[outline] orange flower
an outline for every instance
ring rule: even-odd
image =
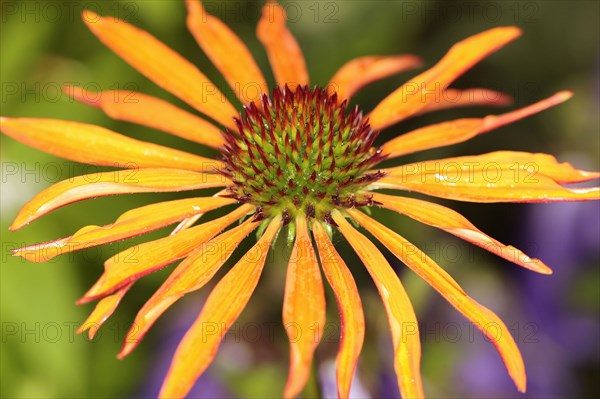
[[[100,40],[150,80],[188,103],[204,116],[195,115],[149,95],[135,93],[136,102],[128,102],[122,93],[103,92],[93,96],[78,88],[66,88],[74,98],[100,108],[114,119],[133,122],[203,144],[221,151],[222,159],[211,159],[126,137],[98,126],[52,119],[1,118],[1,132],[23,143],[67,159],[95,165],[120,166],[119,170],[76,177],[53,185],[35,196],[18,214],[10,229],[19,229],[48,212],[73,202],[106,195],[147,192],[174,192],[223,187],[216,195],[161,202],[128,211],[108,226],[86,226],[69,237],[16,249],[14,254],[38,263],[68,252],[129,238],[180,222],[170,236],[135,246],[106,260],[104,273],[78,303],[101,300],[79,331],[104,323],[136,280],[178,260],[184,259],[138,313],[119,356],[130,353],[160,315],[181,297],[204,286],[216,274],[242,240],[257,228],[259,240],[214,287],[197,319],[180,343],[161,391],[161,397],[184,397],[215,356],[224,335],[245,307],[260,278],[269,249],[284,225],[294,245],[287,269],[283,316],[290,342],[290,372],[283,396],[296,397],[306,385],[313,356],[321,334],[296,334],[325,324],[325,300],[321,268],[337,299],[341,320],[341,338],[337,364],[338,397],[347,398],[365,333],[361,301],[351,273],[331,242],[332,230],[338,230],[352,246],[377,285],[389,319],[399,388],[404,397],[424,397],[419,365],[421,353],[416,316],[401,282],[378,248],[347,220],[356,221],[485,333],[490,322],[501,331],[491,338],[518,390],[526,391],[526,375],[520,352],[504,323],[491,311],[470,298],[441,267],[397,233],[367,215],[362,209],[378,205],[453,234],[530,270],[549,275],[552,271],[542,262],[488,236],[455,211],[428,201],[374,192],[378,189],[408,190],[442,198],[475,202],[533,202],[599,200],[599,188],[569,188],[562,185],[597,179],[600,173],[581,171],[548,155],[509,151],[412,163],[386,169],[375,169],[382,160],[437,147],[459,143],[568,100],[572,93],[563,92],[516,111],[479,118],[460,119],[424,127],[397,137],[376,148],[373,143],[380,131],[410,117],[444,108],[475,104],[504,105],[511,101],[508,96],[485,89],[457,90],[449,86],[473,65],[518,37],[521,31],[514,27],[495,28],[470,37],[453,46],[440,62],[391,93],[364,118],[358,110],[347,112],[347,100],[365,84],[420,65],[420,59],[410,55],[361,57],[342,66],[325,89],[309,87],[309,78],[300,47],[286,26],[285,11],[275,3],[266,3],[256,33],[265,47],[277,82],[272,91],[245,45],[225,24],[204,10],[200,1],[188,0],[187,26],[204,52],[216,66],[245,107],[239,112],[201,71],[150,34],[117,19],[84,12],[83,20]],[[234,204],[238,205],[225,216],[195,225],[206,212]],[[220,326],[220,334],[202,335],[206,321]],[[228,249],[215,254],[214,248]]]

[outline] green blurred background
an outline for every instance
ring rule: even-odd
[[[324,85],[342,63],[361,55],[412,53],[423,57],[426,66],[432,66],[454,42],[494,26],[517,25],[525,31],[522,38],[485,60],[456,82],[455,87],[486,87],[510,93],[520,107],[566,88],[576,93],[566,104],[463,144],[406,157],[403,161],[482,153],[501,149],[551,153],[584,169],[599,170],[599,3],[595,1],[306,1],[284,2],[290,16],[290,27],[304,51],[313,84]],[[40,190],[69,176],[97,171],[33,150],[2,135],[1,238],[1,397],[112,397],[155,394],[178,338],[193,320],[212,285],[186,298],[168,311],[134,353],[124,361],[114,359],[123,338],[138,309],[165,278],[170,268],[140,280],[93,341],[73,333],[94,307],[73,304],[102,273],[104,259],[134,243],[169,234],[167,229],[134,240],[63,256],[45,264],[32,264],[10,256],[10,249],[69,235],[86,224],[108,224],[126,210],[179,195],[135,195],[89,200],[60,209],[15,233],[7,229],[20,207]],[[530,387],[527,397],[592,397],[599,393],[599,302],[598,250],[600,215],[596,204],[482,205],[448,202],[484,231],[539,258],[557,270],[553,277],[536,276],[439,232],[385,211],[374,212],[437,260],[474,298],[498,312],[513,332],[528,366]],[[95,109],[75,103],[59,91],[62,84],[77,84],[93,90],[139,90],[190,108],[152,84],[101,44],[78,18],[84,8],[119,17],[148,30],[201,68],[220,88],[227,86],[185,28],[185,6],[177,1],[57,1],[1,3],[1,115],[58,118],[98,124],[130,136],[206,155],[216,155],[201,146],[135,125],[113,121]],[[432,397],[518,397],[493,347],[476,332],[471,338],[466,322],[430,288],[390,257],[413,299],[422,329],[424,389]],[[203,379],[205,389],[193,393],[205,397],[280,397],[287,371],[288,348],[280,319],[287,249],[283,248],[270,260],[254,298]],[[385,313],[373,285],[348,246],[340,241],[339,248],[355,275],[366,308],[367,334],[355,385],[359,397],[392,397],[396,394]],[[206,6],[242,36],[269,80],[273,80],[265,54],[254,34],[261,3],[240,1],[206,2]],[[338,343],[337,310],[328,290],[328,333],[317,354],[323,381],[329,381]],[[383,133],[387,138],[436,121],[501,112],[495,109],[474,108],[439,112],[411,120]],[[352,101],[367,111],[414,73],[408,72],[376,83],[362,90]]]

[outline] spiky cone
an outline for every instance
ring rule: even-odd
[[[361,57],[342,66],[324,89],[311,85],[300,47],[285,25],[285,11],[275,3],[267,3],[256,33],[266,49],[277,83],[271,91],[246,46],[223,22],[208,14],[199,1],[187,1],[189,30],[245,106],[237,111],[202,72],[153,36],[125,22],[85,11],[82,19],[100,40],[145,76],[203,114],[199,116],[146,94],[135,93],[138,103],[125,102],[118,92],[89,93],[73,87],[65,89],[75,98],[103,110],[110,117],[139,124],[212,147],[221,153],[220,159],[211,159],[126,137],[103,128],[82,123],[49,119],[1,118],[1,132],[28,145],[74,161],[106,166],[119,166],[120,170],[76,177],[51,186],[34,197],[18,214],[10,229],[20,229],[41,216],[70,203],[106,195],[148,192],[178,192],[220,187],[218,194],[156,203],[129,211],[107,226],[86,226],[68,237],[15,250],[13,254],[38,263],[72,251],[121,240],[179,223],[170,236],[134,246],[106,261],[104,274],[78,302],[100,301],[79,331],[92,335],[113,312],[133,284],[142,277],[179,260],[184,259],[138,313],[119,356],[124,357],[134,349],[156,320],[180,298],[210,282],[242,241],[256,230],[258,241],[216,285],[177,350],[160,393],[161,397],[184,397],[215,356],[223,336],[244,309],[261,276],[269,249],[285,225],[293,246],[287,270],[283,315],[285,325],[316,326],[325,324],[325,301],[322,271],[337,300],[341,319],[341,336],[337,365],[338,397],[347,398],[366,330],[359,293],[349,269],[331,241],[331,234],[340,234],[349,242],[375,282],[389,319],[398,385],[404,398],[425,396],[420,371],[421,348],[418,333],[407,334],[403,322],[418,326],[415,314],[401,282],[376,245],[348,221],[361,226],[486,334],[484,326],[493,322],[500,330],[493,342],[518,390],[526,391],[526,375],[522,357],[506,326],[494,313],[468,296],[448,273],[399,234],[363,212],[376,205],[443,230],[530,270],[550,275],[548,265],[490,237],[457,212],[433,202],[375,192],[380,188],[415,191],[431,196],[471,202],[536,202],[598,200],[599,188],[568,188],[563,185],[597,179],[599,173],[582,171],[549,155],[509,151],[421,162],[378,170],[381,160],[462,142],[566,101],[572,94],[564,91],[522,109],[488,117],[460,119],[421,128],[393,138],[377,148],[373,141],[383,129],[413,116],[446,108],[476,104],[498,106],[509,104],[509,96],[484,89],[457,90],[450,87],[453,81],[482,59],[521,35],[515,27],[494,28],[466,39],[453,46],[440,62],[388,95],[365,118],[359,108],[347,109],[348,99],[365,84],[420,65],[420,59],[410,55]],[[299,395],[306,383],[320,333],[310,339],[290,339],[290,371],[283,395],[289,398]],[[504,173],[493,185],[486,181],[482,166],[493,161]],[[235,206],[224,216],[197,224],[205,213],[226,206]],[[206,339],[201,330],[206,321],[222,327],[220,333]],[[535,175],[535,180],[513,180],[515,162],[526,176]],[[468,178],[455,180],[448,165],[457,166]],[[457,101],[430,102],[432,91]],[[258,86],[257,94],[249,97],[239,87]],[[214,247],[229,249],[215,254]],[[136,262],[123,262],[135,255]]]

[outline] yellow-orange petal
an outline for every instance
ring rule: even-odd
[[[296,237],[288,265],[286,279],[283,308],[283,322],[290,344],[290,369],[283,396],[287,398],[294,398],[302,391],[308,379],[314,352],[321,339],[325,325],[325,301],[324,290],[320,270],[308,230],[306,216],[299,214],[296,218]]]
[[[281,218],[276,216],[269,225],[260,239],[253,247],[225,276],[216,286],[207,299],[200,315],[186,334],[177,349],[159,395],[160,398],[183,398],[189,391],[198,377],[203,373],[213,359],[225,334],[242,312],[254,291],[261,275],[269,249],[281,225]]]
[[[524,364],[519,350],[507,327],[497,315],[468,296],[451,276],[424,253],[415,246],[393,231],[369,217],[359,210],[349,209],[348,214],[374,236],[400,260],[415,272],[435,289],[452,305],[468,319],[472,321],[495,346],[518,390],[524,392],[526,388],[526,376]]]
[[[598,178],[598,173],[578,170],[568,163],[558,163],[554,157],[549,155],[507,151],[500,151],[476,156],[468,156],[420,162],[383,170],[387,175],[370,186],[370,188],[388,188],[415,191],[443,198],[475,202],[545,202],[595,200],[600,199],[600,188],[571,188],[563,187],[558,183],[576,183]]]
[[[223,217],[193,227],[174,235],[133,246],[116,254],[107,260],[104,265],[105,271],[98,280],[78,302],[78,304],[86,303],[108,295],[127,284],[155,271],[175,261],[187,256],[200,246],[231,224],[244,216],[253,208],[249,205],[242,205]]]
[[[488,89],[478,88],[474,88],[461,90],[449,88],[440,93],[440,98],[433,101],[428,102],[427,106],[417,114],[422,114],[440,110],[465,106],[504,106],[511,105],[513,101],[512,97],[505,93]]]
[[[125,294],[134,283],[130,283],[117,291],[117,292],[99,301],[94,310],[77,331],[78,335],[87,330],[89,340],[93,339],[101,326],[114,312]]]
[[[572,96],[571,92],[563,91],[541,101],[514,111],[499,115],[490,115],[483,118],[468,118],[445,122],[424,127],[404,134],[389,141],[382,146],[383,154],[391,158],[424,150],[441,147],[466,141],[478,135],[482,134],[524,118],[566,101]]]
[[[208,283],[230,257],[244,238],[248,236],[258,225],[249,218],[246,222],[219,235],[204,243],[196,245],[196,249],[173,271],[169,277],[145,304],[136,316],[131,328],[127,334],[124,344],[119,354],[119,358],[123,358],[133,351],[157,319],[173,304],[187,294],[201,288]]]
[[[159,145],[130,138],[98,126],[70,121],[52,119],[30,118],[10,118],[0,117],[0,128],[3,133],[12,138],[29,146],[63,158],[87,164],[128,168],[172,168],[205,171],[220,167],[222,163],[216,160],[203,157]]]
[[[236,202],[231,198],[201,197],[162,202],[145,206],[128,211],[121,215],[114,223],[103,226],[90,225],[79,230],[72,236],[44,243],[32,245],[14,250],[13,255],[20,256],[32,262],[43,262],[63,254],[81,249],[104,244],[128,238],[147,233],[182,220],[182,219],[203,213]]]
[[[481,60],[518,37],[522,31],[516,27],[497,27],[472,36],[454,45],[442,59],[434,66],[406,83],[389,95],[376,106],[369,116],[371,125],[375,129],[382,129],[420,112],[431,102],[441,97],[441,93],[455,80]]]
[[[497,151],[475,156],[463,156],[430,161],[430,164],[416,163],[382,170],[392,176],[400,177],[417,172],[414,165],[421,165],[418,172],[428,173],[437,173],[436,167],[448,169],[459,166],[463,169],[474,173],[484,171],[488,168],[491,175],[491,169],[497,166],[502,169],[514,170],[513,177],[517,181],[520,173],[525,175],[529,183],[534,183],[534,178],[538,175],[544,175],[561,184],[584,182],[600,178],[600,172],[593,172],[576,169],[568,162],[559,163],[555,157],[549,154],[514,151]],[[465,174],[465,178],[471,178]],[[486,177],[492,180],[490,175]]]
[[[418,68],[422,64],[422,60],[418,57],[413,55],[397,55],[395,56],[366,56],[357,58],[350,61],[343,65],[334,75],[331,79],[327,87],[330,95],[337,93],[339,103],[348,99],[363,87],[373,82],[410,69]]]
[[[22,207],[9,229],[14,230],[19,229],[34,220],[58,208],[68,204],[86,199],[119,194],[159,192],[175,192],[223,186],[231,184],[225,177],[215,174],[208,174],[186,170],[150,168],[146,169],[135,169],[101,172],[74,177],[55,184],[38,193],[35,197]]]
[[[95,92],[74,86],[67,86],[63,89],[69,96],[85,104],[100,108],[110,117],[117,120],[130,122],[149,127],[218,149],[223,146],[225,142],[222,131],[213,124],[164,100],[152,96],[137,92],[122,90]]]
[[[246,46],[230,28],[220,20],[206,11],[199,0],[186,0],[188,12],[187,21],[188,28],[204,52],[221,73],[242,103],[247,104],[253,101],[259,101],[262,93],[269,94],[268,88],[264,78],[254,59]]]
[[[385,143],[382,147],[382,153],[390,158],[398,157],[404,155],[428,149],[441,147],[462,142],[471,139],[481,132],[483,125],[483,119],[475,118],[465,118],[457,120],[448,121],[419,128],[401,135]]]
[[[338,398],[343,399],[348,398],[355,369],[363,345],[365,330],[365,325],[362,305],[356,284],[344,261],[335,249],[325,230],[320,223],[315,221],[312,225],[313,234],[316,242],[323,271],[336,297],[340,316],[340,344],[336,364],[336,374]]]
[[[257,27],[257,35],[266,50],[277,84],[282,88],[287,84],[292,90],[299,85],[309,85],[309,78],[303,54],[301,49],[293,35],[286,26],[286,14],[284,9],[274,1],[267,1],[263,7],[262,16]]]
[[[355,229],[351,225],[339,211],[333,210],[331,214],[340,231],[361,259],[375,283],[384,304],[388,318],[394,346],[394,364],[400,390],[403,398],[423,398],[424,394],[420,370],[421,349],[418,324],[411,302],[400,280],[383,255],[371,241]]]
[[[514,247],[505,245],[484,233],[476,227],[458,212],[441,205],[417,199],[373,193],[372,199],[388,209],[398,212],[425,224],[438,228],[476,245],[509,261],[536,272],[544,274],[551,274],[552,270],[539,259],[531,258],[521,251]]]
[[[160,87],[170,92],[201,112],[227,127],[234,129],[233,117],[237,115],[236,110],[217,87],[201,72],[190,62],[150,34],[119,19],[107,16],[100,16],[89,10],[85,10],[82,15],[83,20],[92,32],[108,47],[134,68],[151,80]]]

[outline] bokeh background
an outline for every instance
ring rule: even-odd
[[[553,276],[539,276],[433,229],[386,211],[374,211],[448,270],[472,297],[496,311],[510,328],[523,353],[529,376],[528,393],[520,396],[513,387],[493,346],[433,290],[390,256],[415,305],[421,328],[425,389],[431,398],[596,397],[600,392],[599,256],[600,214],[597,203],[527,205],[497,204],[485,205],[442,201],[461,212],[482,230],[541,259],[556,270]],[[404,158],[403,162],[440,157],[483,153],[501,149],[552,153],[582,169],[599,170],[599,3],[595,1],[284,1],[290,17],[289,25],[304,51],[313,84],[323,85],[345,61],[361,55],[411,53],[424,57],[426,67],[434,64],[454,42],[493,26],[516,25],[524,29],[524,36],[479,64],[453,85],[457,88],[486,87],[510,93],[519,107],[567,88],[576,91],[570,102],[465,143]],[[31,398],[153,396],[157,392],[177,342],[198,313],[213,284],[185,298],[168,311],[129,358],[120,362],[114,357],[135,314],[172,268],[167,268],[139,281],[93,341],[73,333],[94,307],[73,304],[102,273],[103,260],[134,243],[168,234],[168,228],[138,239],[63,256],[45,264],[32,264],[10,256],[9,249],[69,235],[86,224],[109,224],[124,211],[153,202],[181,197],[177,195],[142,194],[89,200],[60,209],[15,233],[6,229],[21,206],[41,189],[70,176],[97,171],[47,155],[2,136],[1,237],[1,397]],[[75,103],[59,91],[62,84],[77,84],[93,90],[137,90],[185,105],[141,76],[100,43],[78,18],[84,7],[106,15],[115,15],[148,30],[192,61],[223,89],[227,86],[186,30],[184,5],[177,1],[49,1],[37,2],[1,1],[1,115],[60,118],[98,124],[127,135],[207,155],[216,155],[203,147],[148,129],[111,120],[97,110]],[[287,374],[288,346],[280,320],[287,250],[284,245],[269,262],[253,299],[191,396],[197,397],[279,398]],[[353,388],[353,397],[397,397],[385,313],[374,286],[349,246],[339,239],[339,248],[357,279],[366,311],[367,336]],[[265,54],[254,34],[262,2],[212,1],[205,3],[246,41],[269,80],[273,80]],[[334,364],[339,332],[336,304],[328,288],[328,323],[324,340],[317,353],[319,378],[325,398],[334,395]],[[466,116],[481,116],[502,110],[478,108],[442,111],[410,120],[382,134],[389,138],[425,124]],[[417,72],[406,72],[364,88],[352,101],[368,111],[387,94]],[[308,388],[307,398],[317,395],[314,384]]]

